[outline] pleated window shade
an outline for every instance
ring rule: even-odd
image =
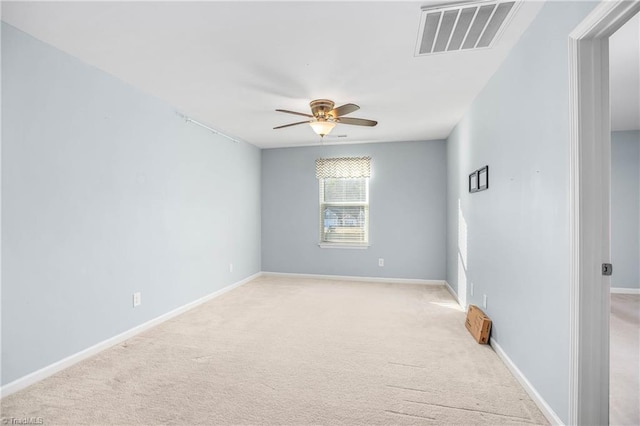
[[[330,245],[364,245],[368,244],[369,197],[370,157],[317,159],[316,164],[316,175],[319,180],[320,210],[320,243]]]

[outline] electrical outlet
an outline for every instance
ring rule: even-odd
[[[135,292],[133,295],[133,307],[136,307],[140,305],[141,303],[141,292]]]
[[[473,296],[474,294],[474,284],[472,281],[470,284],[470,295]]]
[[[487,296],[485,293],[483,296],[483,308],[486,309],[487,309]]]
[[[233,263],[230,263],[229,266],[229,272],[233,272]]]
[[[379,267],[383,267],[384,265],[384,260],[383,258],[379,258],[378,261],[378,263]]]

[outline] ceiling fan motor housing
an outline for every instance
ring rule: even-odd
[[[324,119],[335,118],[328,114],[329,112],[333,110],[334,106],[335,105],[333,101],[325,99],[317,99],[319,100],[314,100],[310,102],[310,106],[313,116],[319,119]]]

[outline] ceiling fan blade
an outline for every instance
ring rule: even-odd
[[[349,103],[333,109],[333,110],[328,113],[332,115],[333,115],[334,119],[351,113],[356,111],[360,109],[361,108],[357,105],[350,103]]]
[[[340,117],[338,121],[339,123],[352,125],[367,126],[372,127],[377,125],[377,121],[365,119],[357,118],[353,118],[343,117],[345,118]]]
[[[276,109],[276,111],[281,112],[297,115],[313,118],[313,115],[310,114],[297,112],[288,110],[280,109]]]
[[[302,124],[309,123],[309,121],[300,121],[302,122],[298,122],[289,124],[276,127],[272,128],[275,129],[279,129],[283,128],[297,125]]]

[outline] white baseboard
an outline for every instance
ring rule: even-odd
[[[466,311],[467,307],[468,306],[463,306],[460,302],[460,300],[457,294],[446,280],[444,282],[445,287],[456,301],[461,308],[462,310]]]
[[[615,287],[611,287],[610,289],[610,293],[615,294],[625,294],[640,295],[640,288],[631,288]]]
[[[496,353],[513,375],[523,387],[528,394],[536,404],[548,421],[553,425],[564,425],[564,424],[553,410],[542,397],[524,375],[518,368],[494,339],[490,337],[490,344]]]
[[[1,387],[0,394],[2,398],[25,388],[48,377],[96,354],[115,345],[133,337],[142,332],[196,307],[246,283],[260,276],[262,273],[256,273],[244,279],[184,305],[117,335],[105,340],[27,375],[13,381]]]
[[[443,280],[431,280],[417,279],[395,278],[368,277],[350,276],[329,275],[313,274],[286,273],[274,272],[269,272],[263,271],[261,275],[265,276],[284,277],[301,278],[322,279],[351,281],[366,282],[372,282],[389,283],[408,284],[433,285],[443,286],[446,282]]]

